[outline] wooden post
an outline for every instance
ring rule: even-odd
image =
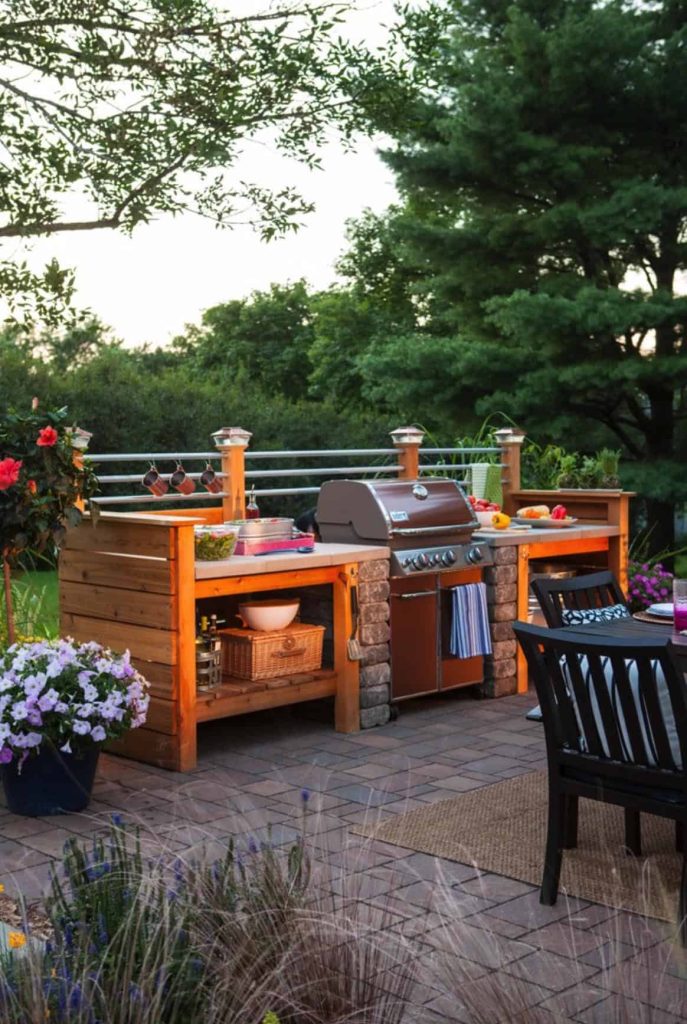
[[[195,608],[195,562],[193,525],[173,530],[174,550],[177,578],[176,613],[177,618],[175,639],[176,649],[176,661],[175,672],[177,683],[176,703],[177,729],[175,759],[177,763],[176,770],[182,772],[192,770],[196,767],[197,749],[196,696]]]
[[[224,427],[212,434],[215,446],[221,455],[223,482],[223,489],[226,495],[223,499],[223,516],[225,520],[245,519],[245,450],[248,446],[252,434],[239,427]]]
[[[524,440],[525,434],[517,429],[509,428],[503,428],[494,433],[501,450],[502,473],[501,477],[503,497],[502,505],[505,512],[511,514],[515,510],[511,494],[520,490],[521,478],[521,447]]]
[[[529,609],[529,545],[522,544],[517,547],[518,558],[517,565],[517,618],[521,621],[527,622]],[[526,658],[520,645],[518,643],[516,658],[517,693],[526,693],[528,689],[528,667]]]
[[[424,436],[424,432],[415,427],[396,428],[390,435],[398,453],[398,479],[417,479],[419,475],[419,454]]]
[[[610,525],[618,526],[620,531],[618,535],[609,538],[608,567],[615,575],[623,591],[627,594],[628,584],[629,513],[630,492],[619,492],[617,496],[613,496],[608,499],[608,508],[607,520]]]
[[[70,435],[73,455],[72,459],[75,466],[78,470],[82,470],[84,463],[84,454],[92,437],[91,433],[78,427],[75,427],[70,430]],[[82,513],[85,511],[85,503],[83,498],[79,497],[74,504]]]
[[[334,667],[337,673],[337,687],[335,701],[335,727],[338,732],[349,733],[359,731],[360,727],[359,662],[349,659],[347,651],[347,642],[352,633],[351,588],[357,585],[358,568],[357,564],[347,564],[339,568],[338,580],[333,586]]]

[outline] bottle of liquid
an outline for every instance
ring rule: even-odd
[[[255,497],[255,489],[253,486],[250,492],[248,501],[246,506],[245,517],[247,519],[255,519],[260,517],[260,510]]]

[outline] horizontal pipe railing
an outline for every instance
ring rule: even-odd
[[[396,456],[398,451],[394,448],[382,448],[378,449],[334,449],[282,451],[246,451],[245,460],[279,458],[303,458],[377,456],[383,455]],[[216,459],[222,454],[216,449],[209,452],[172,452],[87,454],[92,463],[102,463],[120,461],[144,462],[149,461],[205,460]],[[476,447],[454,448],[423,448],[421,453],[425,456],[432,453],[437,455],[454,454],[500,454],[499,447]]]
[[[380,476],[395,475],[399,473],[398,448],[362,448],[358,449],[314,449],[259,451],[245,451],[245,460],[368,458],[393,458],[395,462],[375,465],[361,465],[252,469],[245,472],[246,480],[262,480],[317,477],[328,478],[340,476],[362,477],[372,474]],[[502,454],[499,447],[475,446],[462,448],[455,447],[421,448],[422,461],[417,472],[424,474],[439,472],[455,475],[459,481],[465,482],[469,468],[467,457]],[[127,453],[98,453],[87,456],[92,463],[103,466],[117,462],[124,463],[191,462],[196,460],[211,463],[220,459],[223,451],[216,449],[212,451]],[[110,505],[210,502],[229,497],[225,492],[213,493],[200,489],[188,495],[172,492],[157,496],[148,493],[128,495],[99,496],[91,500],[102,506]],[[287,487],[255,488],[256,497],[279,497],[318,494],[319,486]],[[141,475],[134,473],[115,473],[98,476],[101,486],[141,483]],[[448,456],[456,458],[456,462],[427,462],[428,458]],[[202,472],[186,472],[189,479],[199,482]],[[159,473],[162,479],[169,482],[173,471]],[[216,477],[223,480],[224,474],[217,469]],[[504,463],[499,461],[500,468],[505,469]]]

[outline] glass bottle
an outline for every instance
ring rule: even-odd
[[[250,491],[249,498],[246,506],[245,515],[245,519],[256,519],[260,517],[260,510],[255,497],[255,489],[253,486]]]

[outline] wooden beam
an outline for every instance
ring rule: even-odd
[[[338,732],[348,733],[360,731],[359,662],[349,659],[347,645],[353,629],[351,605],[351,591],[358,583],[358,564],[349,564],[338,567],[337,579],[333,588],[333,624],[334,646],[334,666],[337,673],[337,683],[335,709],[335,727]]]

